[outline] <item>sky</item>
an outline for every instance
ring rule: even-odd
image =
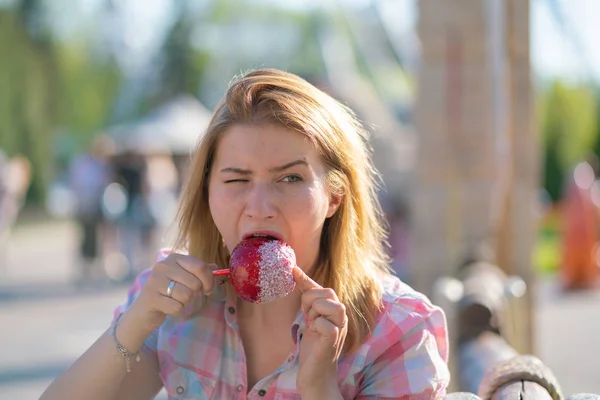
[[[600,81],[600,0],[531,0],[531,59],[535,74],[544,78],[556,76],[574,80],[591,80]],[[416,17],[416,0],[378,0],[385,10],[384,15],[396,15],[394,26],[402,33],[413,28]],[[255,0],[283,4],[298,9],[305,7],[339,4],[357,5],[366,4],[370,0],[284,0]],[[146,18],[156,23],[169,3],[162,0],[147,0],[143,8],[135,7],[147,16],[137,19],[141,23]],[[142,26],[134,30],[139,34]],[[91,2],[99,0],[83,0]]]
[[[542,76],[557,76],[586,81],[591,80],[600,81],[600,0],[531,0],[531,46],[532,52],[531,59],[534,70]],[[558,23],[549,5],[554,2],[558,3],[564,17],[565,24]],[[560,28],[564,25],[566,29]]]
[[[537,75],[545,78],[555,76],[576,80],[600,80],[600,0],[531,0],[531,58],[534,71]],[[113,0],[123,11],[125,23],[120,25],[125,34],[125,43],[131,51],[130,55],[150,53],[156,48],[172,16],[171,9],[171,0]],[[92,20],[100,7],[106,0],[52,0],[52,18],[59,28],[59,35],[68,36]],[[377,0],[385,10],[384,15],[395,16],[392,26],[401,34],[413,28],[416,17],[416,0]],[[298,9],[339,4],[362,5],[371,0],[256,0]],[[12,3],[17,0],[0,0],[0,6]],[[201,0],[191,0],[200,7],[207,2]],[[558,17],[553,10],[560,10]],[[79,18],[73,18],[74,13],[78,14]]]

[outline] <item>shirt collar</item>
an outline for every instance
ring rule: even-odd
[[[220,292],[217,293],[215,298],[224,302],[224,312],[226,321],[237,328],[237,319],[235,315],[237,311],[237,297],[229,282],[215,288]],[[300,309],[298,312],[290,331],[293,341],[296,346],[301,339],[303,332],[306,326],[306,320],[304,312]]]

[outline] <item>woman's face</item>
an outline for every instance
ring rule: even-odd
[[[312,143],[304,135],[277,125],[233,125],[221,137],[211,169],[209,184],[209,205],[213,219],[222,236],[229,251],[244,238],[254,233],[271,235],[282,239],[294,249],[299,267],[308,272],[312,269],[319,252],[320,237],[325,219],[333,215],[340,203],[340,198],[330,194],[325,181],[325,167]]]

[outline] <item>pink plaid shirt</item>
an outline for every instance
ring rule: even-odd
[[[193,314],[183,312],[186,318],[169,317],[144,343],[143,350],[158,357],[161,379],[170,399],[258,399],[272,400],[301,399],[296,390],[299,343],[304,326],[301,310],[290,330],[296,346],[282,366],[247,390],[246,362],[236,317],[236,300],[228,297],[222,286],[214,301],[206,305],[202,312]],[[338,383],[344,399],[437,399],[444,398],[449,381],[447,335],[445,317],[442,311],[430,303],[428,299],[394,277],[385,277],[382,282],[384,289],[383,306],[372,335],[368,336],[356,351],[341,358],[338,363]],[[140,274],[130,289],[127,302],[115,310],[115,316],[127,309],[139,293],[150,274],[148,269]]]

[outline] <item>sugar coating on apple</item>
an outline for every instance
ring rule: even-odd
[[[296,263],[295,253],[291,247],[283,241],[264,237],[251,237],[239,243],[232,252],[229,263],[230,281],[238,296],[246,301],[256,303],[265,303],[285,296],[294,290],[295,286],[292,270]]]

